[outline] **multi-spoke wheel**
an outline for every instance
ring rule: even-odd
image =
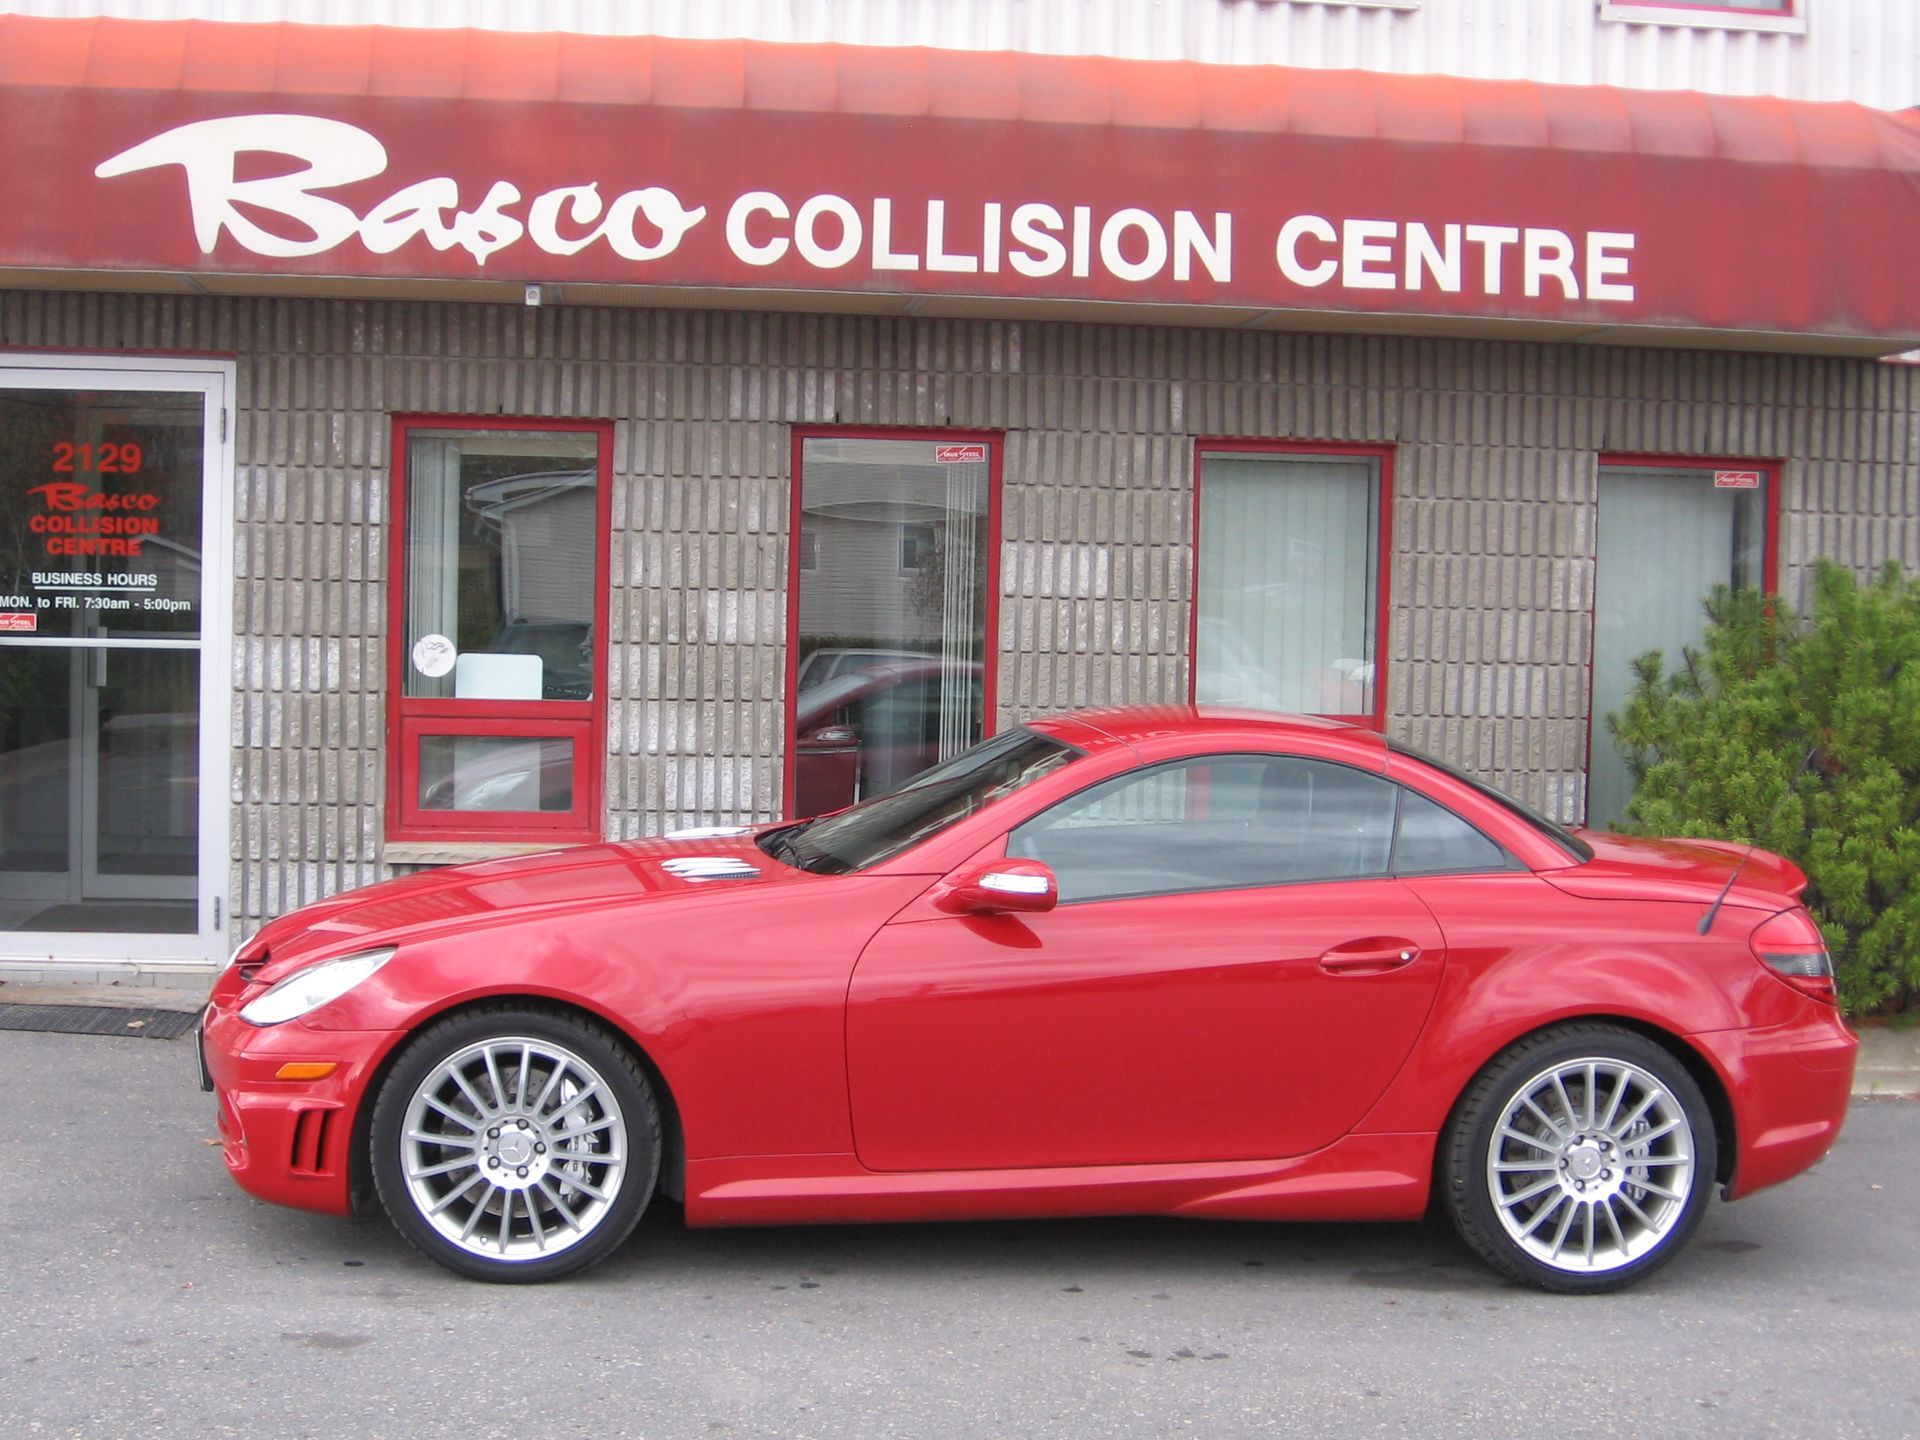
[[[401,1233],[426,1254],[463,1274],[491,1281],[547,1280],[586,1267],[610,1253],[631,1231],[652,1192],[660,1153],[658,1112],[646,1076],[630,1055],[598,1026],[535,1010],[489,1007],[460,1015],[419,1035],[402,1055],[380,1091],[371,1128],[373,1174],[381,1201]]]
[[[1461,1235],[1488,1262],[1511,1277],[1557,1292],[1594,1292],[1622,1288],[1666,1262],[1685,1242],[1699,1222],[1715,1173],[1715,1137],[1708,1107],[1695,1081],[1668,1051],[1640,1036],[1611,1025],[1564,1026],[1521,1041],[1490,1064],[1464,1096],[1445,1142],[1445,1201]]]

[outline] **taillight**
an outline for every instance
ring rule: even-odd
[[[1750,946],[1757,958],[1784,981],[1811,997],[1828,1004],[1837,1004],[1833,962],[1818,928],[1810,914],[1801,907],[1774,915],[1757,927],[1750,938]]]

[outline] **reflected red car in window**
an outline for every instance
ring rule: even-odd
[[[658,1194],[680,1200],[690,1226],[1145,1213],[1267,1220],[1411,1220],[1438,1206],[1489,1263],[1513,1279],[1564,1292],[1618,1289],[1667,1262],[1697,1228],[1715,1187],[1734,1199],[1789,1178],[1822,1157],[1840,1130],[1855,1062],[1820,933],[1797,900],[1805,878],[1784,859],[1719,842],[1638,840],[1560,829],[1474,781],[1351,726],[1240,711],[1082,712],[1008,730],[884,795],[818,820],[561,851],[412,876],[312,906],[267,926],[217,981],[200,1038],[230,1171],[253,1194],[336,1214],[383,1207],[410,1242],[457,1272],[487,1280],[547,1280],[605,1257]]]
[[[978,736],[984,669],[979,663],[946,663],[937,657],[896,659],[839,672],[797,693],[795,704],[795,816],[816,816],[895,789],[937,762],[950,731],[958,749]]]

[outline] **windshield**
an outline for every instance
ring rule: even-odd
[[[1562,849],[1581,861],[1592,860],[1594,853],[1592,847],[1556,823],[1540,815],[1527,806],[1454,766],[1406,745],[1389,740],[1387,744],[1389,751],[1411,757],[1455,779],[1529,824]]]
[[[989,739],[924,772],[901,789],[830,815],[760,835],[759,843],[771,857],[796,867],[826,874],[847,873],[878,864],[1079,757],[1081,751],[1021,727]]]

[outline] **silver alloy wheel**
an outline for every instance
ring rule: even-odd
[[[1509,1238],[1536,1262],[1569,1274],[1599,1274],[1628,1265],[1656,1250],[1683,1218],[1697,1178],[1694,1134],[1683,1104],[1655,1074],[1619,1058],[1583,1057],[1555,1063],[1518,1086],[1493,1128],[1486,1155],[1486,1180],[1494,1211]]]
[[[571,1049],[547,1039],[505,1035],[468,1045],[430,1070],[410,1096],[401,1132],[401,1163],[407,1189],[418,1214],[443,1237],[467,1253],[493,1261],[529,1261],[566,1251],[589,1235],[614,1205],[628,1172],[626,1120],[606,1078]]]

